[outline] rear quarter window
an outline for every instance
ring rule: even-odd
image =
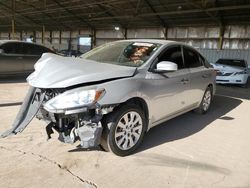
[[[183,48],[184,52],[184,57],[185,63],[188,68],[194,68],[198,67],[203,66],[202,62],[200,60],[200,55],[198,54],[199,53],[189,48],[185,47]]]

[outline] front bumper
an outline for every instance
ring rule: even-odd
[[[42,93],[41,90],[33,87],[30,87],[26,96],[19,111],[13,124],[12,123],[12,128],[1,134],[0,137],[1,138],[7,137],[7,136],[19,133],[23,131],[36,115],[44,99],[45,95],[45,93]]]
[[[84,109],[77,109],[74,111],[67,111],[64,113],[59,114],[53,113],[47,111],[43,108],[43,104],[48,100],[48,91],[39,89],[39,88],[30,87],[27,95],[26,96],[17,116],[13,124],[11,129],[7,131],[0,135],[3,138],[21,132],[25,129],[35,116],[39,119],[43,120],[47,123],[46,130],[49,139],[54,130],[59,133],[59,140],[68,143],[72,143],[80,139],[81,147],[86,148],[98,146],[100,144],[100,140],[102,133],[102,126],[101,121],[104,111],[107,113],[112,111],[113,107],[109,107],[102,109],[97,103],[88,107],[84,107]]]
[[[248,75],[243,75],[241,76],[216,76],[216,83],[223,84],[245,84],[247,83]]]

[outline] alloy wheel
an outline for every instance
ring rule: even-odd
[[[114,137],[115,135],[115,142],[119,149],[123,150],[127,150],[135,146],[141,136],[142,132],[143,125],[142,124],[142,119],[138,112],[132,111],[125,113],[122,117],[118,122],[115,132]]]
[[[211,101],[211,91],[209,90],[207,90],[204,96],[203,100],[203,104],[202,104],[204,112],[205,110],[206,112],[209,108]]]

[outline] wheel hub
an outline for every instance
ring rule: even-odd
[[[142,119],[138,112],[132,111],[130,111],[123,115],[121,119],[119,121],[115,131],[115,140],[116,144],[119,148],[123,150],[127,150],[133,147],[138,141],[141,135],[142,131]]]

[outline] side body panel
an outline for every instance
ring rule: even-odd
[[[162,74],[152,73],[148,72],[144,81],[143,80],[142,92],[146,94],[149,98],[152,104],[150,108],[151,114],[151,120],[153,124],[158,124],[156,123],[179,111],[182,111],[188,108],[189,104],[186,99],[187,93],[190,87],[189,83],[185,81],[189,76],[188,69],[182,69],[182,70],[174,72]]]
[[[0,57],[0,74],[11,74],[23,72],[24,68],[24,60],[22,55],[20,54],[1,54]]]
[[[23,57],[24,61],[25,59],[24,64],[24,72],[25,72],[29,73],[34,71],[34,65],[38,60],[40,57],[39,55],[33,55],[25,54]]]
[[[193,96],[191,97],[190,98],[190,102],[191,102],[197,106],[199,106],[205,91],[208,85],[213,83],[214,74],[212,70],[204,67],[205,66],[200,66],[202,67],[192,68],[190,70],[190,88],[189,92],[187,96]]]

